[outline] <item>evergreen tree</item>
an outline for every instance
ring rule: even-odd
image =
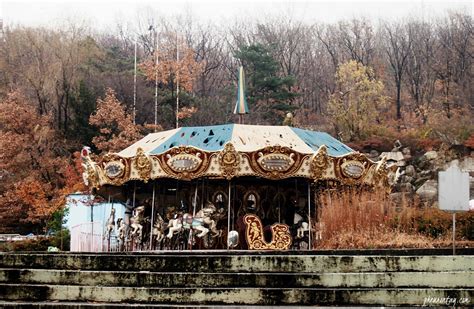
[[[292,76],[280,76],[279,71],[279,64],[272,56],[270,48],[261,44],[254,44],[247,46],[243,46],[235,53],[235,57],[240,60],[245,70],[247,81],[247,88],[248,102],[256,111],[261,112],[266,119],[274,123],[280,123],[287,112],[296,109],[291,105],[292,101],[298,94],[292,92],[291,88],[295,83],[295,78]]]

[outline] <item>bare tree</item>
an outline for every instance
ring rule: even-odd
[[[407,60],[409,55],[412,43],[412,35],[410,32],[410,28],[401,23],[396,23],[392,24],[386,23],[384,26],[385,37],[384,42],[384,49],[387,56],[389,64],[396,87],[396,103],[397,119],[402,119],[401,108],[402,104],[401,99],[401,93],[403,78],[408,62]]]

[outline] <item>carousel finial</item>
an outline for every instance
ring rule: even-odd
[[[234,114],[238,114],[239,116],[239,124],[242,124],[243,120],[243,115],[249,113],[249,110],[246,98],[245,91],[245,82],[244,71],[242,66],[240,66],[239,69],[238,87],[236,104],[234,110]]]

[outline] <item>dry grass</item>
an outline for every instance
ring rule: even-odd
[[[317,218],[315,228],[322,226],[321,233],[321,239],[315,239],[313,244],[315,248],[333,249],[354,248],[422,248],[449,247],[452,243],[451,222],[451,215],[436,208],[424,207],[417,201],[404,199],[396,205],[385,195],[380,193],[348,191],[340,192],[328,191],[319,196],[318,205],[320,205]],[[457,243],[463,246],[474,247],[474,241],[468,241],[457,233]]]

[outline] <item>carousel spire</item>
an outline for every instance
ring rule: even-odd
[[[234,114],[238,114],[239,116],[239,124],[243,124],[243,115],[249,113],[249,110],[246,98],[245,91],[245,82],[244,71],[242,66],[240,66],[239,69],[238,87],[236,104],[234,110]]]

